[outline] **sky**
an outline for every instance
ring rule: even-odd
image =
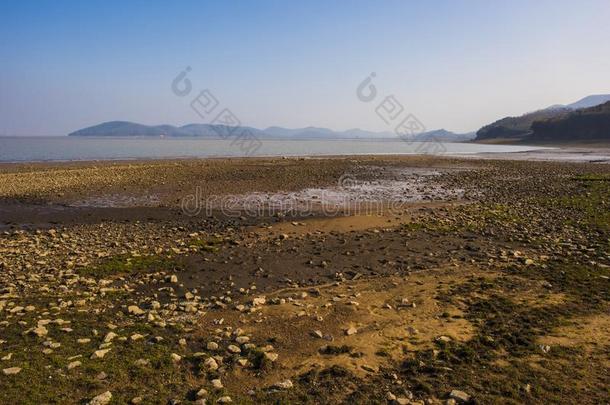
[[[376,108],[390,95],[403,106],[403,114],[414,114],[428,130],[442,128],[457,132],[469,132],[504,116],[520,114],[555,104],[568,104],[590,94],[610,93],[610,1],[519,0],[515,1],[347,1],[200,1],[23,1],[1,0],[0,5],[0,135],[60,135],[106,121],[123,120],[149,124],[183,124],[212,122],[216,111],[227,107],[242,124],[264,129],[269,126],[297,127],[316,126],[342,130],[352,128],[385,131],[393,128],[376,114]],[[219,104],[209,115],[198,115],[191,107],[191,101],[207,88]],[[189,66],[190,93],[181,96],[172,91],[172,81]],[[356,96],[359,85],[372,73],[376,97],[368,102]]]

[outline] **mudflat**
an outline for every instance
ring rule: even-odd
[[[499,403],[606,403],[610,397],[610,165],[604,163],[402,156],[355,156],[338,158],[234,159],[14,164],[0,166],[0,403],[80,403],[111,398],[116,403],[394,403],[404,404]]]

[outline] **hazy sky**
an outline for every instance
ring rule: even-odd
[[[147,124],[204,122],[188,105],[199,90],[209,88],[222,106],[230,108],[243,124],[262,128],[273,125],[289,127],[320,126],[341,130],[356,127],[372,130],[391,130],[375,113],[376,102],[391,94],[430,129],[442,128],[464,132],[478,129],[481,125],[507,115],[516,115],[557,103],[569,103],[589,94],[610,93],[610,1],[507,1],[502,6],[499,1],[219,1],[5,1],[0,2],[0,135],[58,135],[108,120],[128,120]],[[379,97],[367,104],[356,98],[356,86],[373,71]],[[170,90],[173,78],[189,65],[193,94],[180,98]]]

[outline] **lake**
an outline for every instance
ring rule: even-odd
[[[160,158],[195,158],[261,156],[302,156],[392,154],[417,154],[426,153],[438,155],[468,155],[480,153],[505,153],[544,149],[536,146],[492,145],[461,143],[410,142],[398,140],[322,140],[316,139],[296,140],[263,139],[251,140],[178,138],[85,138],[58,136],[56,137],[0,137],[0,162],[55,161],[137,159]]]

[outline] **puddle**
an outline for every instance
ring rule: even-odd
[[[257,192],[245,194],[213,197],[204,202],[207,209],[219,209],[226,214],[237,213],[256,215],[264,213],[278,214],[297,213],[301,215],[323,212],[327,214],[350,211],[360,213],[378,213],[382,210],[409,203],[428,201],[444,201],[460,199],[464,194],[464,189],[450,189],[442,186],[433,179],[443,173],[438,170],[408,168],[387,170],[373,174],[382,177],[372,180],[362,180],[353,175],[342,176],[336,186],[321,188],[309,188],[293,192],[277,192],[273,193]]]

